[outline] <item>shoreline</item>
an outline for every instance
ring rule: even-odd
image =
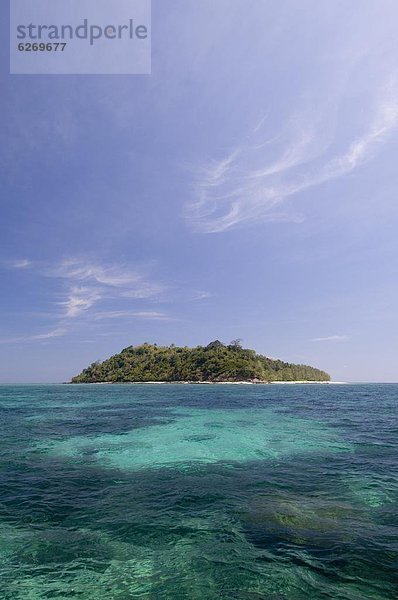
[[[66,382],[66,384],[73,385],[344,385],[346,382],[334,381],[310,381],[300,380],[298,381],[142,381],[120,382],[78,382],[74,383],[70,382]]]

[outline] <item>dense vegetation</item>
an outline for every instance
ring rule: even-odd
[[[167,381],[171,382],[190,381],[194,382],[201,381],[223,382],[228,381],[255,381],[259,382],[304,380],[313,381],[328,381],[331,377],[326,373],[311,366],[291,364],[259,355],[253,350],[242,348],[238,339],[227,346],[216,340],[205,347],[199,346],[194,348],[169,346],[163,347],[147,344],[128,347],[103,362],[95,362],[72,379],[72,383]]]

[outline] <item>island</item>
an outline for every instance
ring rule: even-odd
[[[239,340],[235,340],[226,345],[217,340],[205,346],[188,347],[162,346],[147,343],[136,346],[130,346],[113,356],[102,362],[98,361],[93,363],[72,379],[70,383],[223,383],[244,383],[301,382],[330,382],[329,374],[319,369],[306,365],[289,363],[257,354],[254,350],[243,348]]]

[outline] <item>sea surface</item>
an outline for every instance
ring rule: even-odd
[[[392,600],[398,597],[398,384],[356,385],[71,385],[0,386],[0,600],[80,599],[85,600],[169,599],[174,600],[258,599],[271,600]]]

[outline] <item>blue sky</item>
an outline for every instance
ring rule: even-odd
[[[0,382],[65,381],[96,359],[103,359],[127,346],[144,342],[185,345],[205,344],[217,338],[227,342],[239,336],[245,345],[267,355],[324,368],[338,381],[398,381],[397,355],[398,325],[397,231],[398,147],[398,6],[395,0],[316,1],[212,0],[157,0],[152,3],[152,76],[14,76],[8,74],[8,13],[1,7],[2,52],[1,57],[1,211]]]

